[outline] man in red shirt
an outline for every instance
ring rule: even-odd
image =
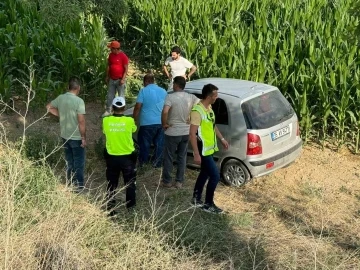
[[[128,68],[129,59],[124,52],[120,50],[120,43],[117,41],[112,41],[108,46],[111,50],[108,59],[108,63],[106,75],[106,82],[108,85],[108,89],[106,109],[105,113],[102,115],[103,117],[107,116],[111,114],[112,102],[117,92],[118,96],[125,97],[125,85]]]

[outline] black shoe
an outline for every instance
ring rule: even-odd
[[[197,199],[196,197],[193,197],[191,201],[191,205],[192,205],[199,208],[203,206],[203,201],[202,203],[201,199]]]
[[[220,214],[224,213],[224,211],[218,207],[213,203],[214,204],[205,204],[200,208],[204,211],[209,213]]]

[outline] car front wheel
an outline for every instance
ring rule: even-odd
[[[248,170],[243,163],[239,161],[234,159],[230,159],[223,165],[222,170],[223,181],[227,184],[229,185],[238,187],[243,185],[248,181],[249,181],[251,177],[249,172]]]

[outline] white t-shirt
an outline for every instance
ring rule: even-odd
[[[173,78],[177,76],[183,76],[186,74],[186,70],[191,68],[193,65],[192,63],[185,58],[184,58],[180,56],[179,59],[175,60],[172,59],[172,57],[168,57],[165,62],[165,66],[166,66],[170,65],[171,69],[171,73],[172,77]]]
[[[193,106],[197,104],[199,100],[195,95],[182,91],[175,91],[175,92],[168,94],[165,99],[164,105],[170,107],[168,115],[168,120],[167,122],[170,126],[165,132],[166,135],[171,136],[178,136],[189,135],[190,119],[190,113]]]

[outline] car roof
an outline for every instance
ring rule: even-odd
[[[218,87],[218,93],[229,95],[243,99],[245,99],[248,97],[272,90],[278,89],[277,87],[267,84],[250,81],[237,79],[223,78],[205,78],[187,82],[186,85],[185,90],[197,90],[201,92],[204,85],[210,83]]]

